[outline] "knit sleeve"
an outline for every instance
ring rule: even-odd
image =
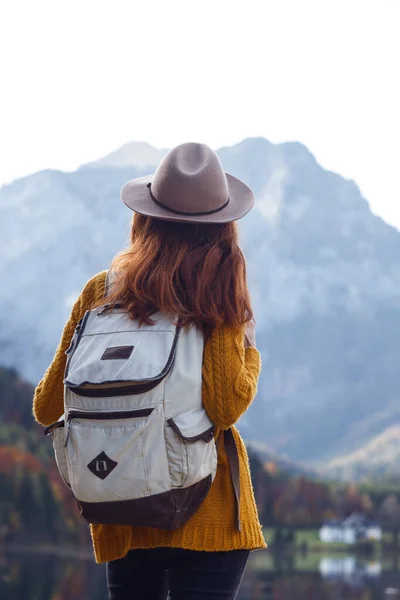
[[[75,327],[86,311],[104,294],[105,276],[105,272],[97,275],[87,282],[81,294],[75,303],[69,318],[64,328],[60,342],[52,362],[35,390],[33,402],[33,414],[36,421],[45,426],[54,422],[60,418],[64,411],[63,404],[64,386],[63,382],[66,363],[67,358],[65,354],[73,335]]]
[[[240,417],[247,409],[251,403],[257,391],[257,384],[261,366],[261,360],[260,355],[256,348],[245,348],[244,342],[245,332],[245,326],[237,328],[227,327],[214,330],[207,342],[204,350],[203,369],[203,403],[210,418],[216,426],[222,429],[227,429],[237,422]]]

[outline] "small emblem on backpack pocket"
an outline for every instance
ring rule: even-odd
[[[87,466],[92,473],[101,479],[105,479],[113,470],[117,466],[117,462],[109,458],[103,450],[99,455],[94,458]]]
[[[122,359],[126,360],[131,356],[133,349],[134,351],[134,346],[117,346],[113,347],[110,347],[106,349],[101,357],[101,360],[109,360]]]

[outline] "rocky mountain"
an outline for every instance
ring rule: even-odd
[[[273,144],[259,137],[218,151],[225,169],[248,183],[256,191],[256,207],[241,223],[242,240],[249,263],[249,278],[258,324],[258,343],[264,359],[258,397],[240,423],[243,435],[295,460],[316,462],[352,452],[400,420],[398,360],[400,332],[400,233],[373,214],[355,183],[321,168],[307,148],[298,143]],[[131,214],[119,200],[119,189],[128,179],[151,172],[163,152],[141,145],[129,144],[98,162],[84,166],[74,173],[43,171],[0,188],[0,281],[0,363],[14,366],[35,383],[48,365],[74,300],[89,277],[108,266],[114,254],[127,244]]]
[[[373,478],[376,479],[384,477],[398,477],[400,474],[400,426],[396,425],[389,428],[371,440],[363,447],[345,456],[339,456],[333,459],[323,468],[322,473],[336,479],[354,481]]]
[[[330,478],[330,472],[320,469],[315,469],[299,462],[294,461],[283,455],[279,454],[273,450],[265,443],[247,440],[246,443],[248,454],[257,458],[263,466],[264,470],[274,476],[278,473],[291,477],[304,476],[313,479],[320,479],[324,477]],[[340,479],[340,474],[338,478]]]
[[[168,150],[159,150],[153,147],[149,144],[145,142],[130,142],[115,151],[100,159],[92,163],[85,165],[85,168],[89,167],[96,168],[108,167],[117,168],[132,167],[146,171],[151,173],[154,167],[158,164]]]

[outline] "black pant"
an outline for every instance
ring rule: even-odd
[[[209,599],[224,600],[235,600],[246,565],[249,554],[249,550],[238,550],[223,552],[203,552],[173,548],[156,548],[145,550],[131,550],[124,558],[111,561],[107,564],[107,580],[109,592],[109,600],[166,600],[169,590],[171,600],[205,600]]]

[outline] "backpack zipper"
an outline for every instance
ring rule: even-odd
[[[66,422],[63,420],[55,422],[48,426],[44,430],[43,435],[47,435],[51,432],[60,427],[67,426],[67,434],[64,446],[67,446],[70,434],[70,428],[71,420],[75,418],[94,420],[106,420],[125,419],[139,417],[146,417],[150,415],[155,408],[146,408],[144,409],[129,410],[121,411],[99,412],[91,412],[77,411],[75,410],[69,411]]]
[[[94,412],[74,411],[76,410],[69,411],[67,421],[76,418],[94,420],[102,420],[119,419],[137,417],[146,417],[150,415],[155,408],[147,408],[145,409],[141,409],[122,411],[98,412]]]
[[[91,398],[91,397],[95,398],[133,395],[140,395],[153,389],[162,382],[162,378],[154,381],[150,381],[142,383],[134,383],[130,385],[119,385],[118,383],[110,382],[115,384],[113,387],[101,387],[102,384],[93,384],[93,387],[87,387],[85,385],[74,386],[65,381],[65,383],[74,394],[85,397]]]

